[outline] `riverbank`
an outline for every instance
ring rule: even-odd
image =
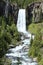
[[[39,65],[43,65],[43,22],[41,23],[33,23],[29,25],[31,26],[28,26],[28,30],[35,36],[34,40],[31,40],[30,48],[29,53],[30,56],[34,58],[37,58],[37,61]]]

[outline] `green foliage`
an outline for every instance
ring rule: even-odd
[[[41,47],[43,47],[43,39],[41,42]]]
[[[38,52],[37,61],[40,62],[41,58],[41,52]]]
[[[37,33],[38,25],[37,25],[33,23],[28,26],[28,30],[33,34],[36,34]]]
[[[38,65],[43,65],[43,58],[42,58],[39,63]]]
[[[12,63],[11,59],[5,58],[5,62],[4,65],[11,65],[11,61]]]
[[[38,29],[34,39],[31,43],[31,46],[29,51],[29,55],[31,55],[33,57],[37,57],[39,55],[41,44],[41,32],[40,34],[41,29],[39,27]]]
[[[32,32],[36,30],[36,32],[34,32],[35,36],[34,40],[31,40],[30,49],[29,49],[29,53],[27,54],[33,58],[33,57],[37,57],[37,62],[38,62],[38,65],[43,65],[43,39],[42,39],[42,35],[43,35],[42,29],[43,30],[43,23],[40,24],[40,26],[38,26],[39,24],[31,24],[33,25],[32,27],[30,26],[30,28],[32,28],[33,27],[34,28],[34,30],[31,29]],[[36,28],[38,28],[36,29]],[[34,26],[34,27],[33,26]]]
[[[9,44],[14,44],[12,45],[16,46],[16,44],[19,40],[20,42],[20,35],[17,30],[16,26],[13,22],[11,25],[6,24],[6,22],[4,18],[5,17],[1,17],[0,19],[1,23],[0,28],[0,57],[2,58],[7,51],[9,47]],[[2,19],[2,20],[1,21],[1,19]]]
[[[36,1],[41,1],[39,0],[10,0],[10,3],[14,4],[12,3],[17,3],[18,6],[20,6],[20,8],[26,8],[28,5],[29,4]]]
[[[26,8],[27,5],[33,2],[37,1],[39,0],[10,0],[11,3],[16,3],[22,8]]]
[[[30,33],[35,34],[36,34],[39,27],[41,30],[42,35],[43,33],[43,23],[31,23],[28,27],[28,31],[30,31]]]

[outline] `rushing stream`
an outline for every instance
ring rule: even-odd
[[[8,50],[10,52],[6,54],[6,58],[7,57],[12,59],[12,64],[10,65],[37,65],[37,62],[33,62],[32,58],[28,57],[29,45],[30,45],[31,35],[30,33],[26,31],[26,10],[24,9],[20,9],[18,14],[17,27],[18,32],[25,34],[21,36],[22,43],[21,41],[22,45],[21,43],[20,45],[15,47],[16,48],[12,48]],[[24,37],[25,35],[25,39]],[[19,62],[21,63],[18,63]]]

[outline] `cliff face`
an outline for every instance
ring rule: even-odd
[[[18,14],[19,8],[17,4],[16,3],[12,5],[12,12],[13,20],[15,21],[15,25],[17,22]]]
[[[30,21],[30,24],[32,19],[34,23],[35,22],[39,22],[43,17],[42,14],[43,16],[43,2],[33,2],[35,3],[31,3],[31,4],[27,6],[27,12],[28,14],[27,15],[28,19],[27,17],[28,21]]]
[[[18,10],[18,5],[14,3],[15,4],[11,4],[8,2],[6,2],[2,0],[1,2],[0,0],[0,16],[4,16],[7,20],[9,17],[9,16],[13,17],[14,21],[18,21],[17,20]],[[15,22],[15,23],[16,23],[17,22]]]
[[[5,2],[4,1],[0,1],[0,16],[4,15],[5,7]]]
[[[6,6],[6,2],[2,0],[1,2],[0,0],[0,16],[4,16],[5,14]],[[12,11],[11,13],[12,9],[12,7],[9,3],[7,7],[8,13],[10,13],[11,15]]]
[[[33,19],[33,22],[39,22],[41,20],[41,18],[43,18],[43,2],[34,2],[28,5],[26,9],[26,19],[27,19],[27,25],[30,24]],[[9,16],[13,17],[13,20],[14,20],[15,24],[17,23],[18,11],[19,10],[19,6],[15,2],[14,4],[10,4],[10,3],[8,3],[8,7],[6,2],[2,0],[2,1],[0,0],[0,16],[4,16],[5,18],[9,19]],[[7,17],[6,17],[7,14]],[[6,8],[8,8],[6,9]],[[7,7],[6,6],[7,6]]]

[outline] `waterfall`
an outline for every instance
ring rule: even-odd
[[[12,48],[8,50],[10,53],[7,53],[6,56],[7,57],[12,59],[12,64],[10,65],[37,65],[37,62],[33,62],[32,58],[28,57],[28,52],[31,38],[31,33],[28,33],[26,30],[26,13],[25,9],[20,9],[18,14],[17,27],[18,32],[20,32],[21,34],[21,32],[26,36],[28,36],[23,39],[22,37],[23,40],[22,41],[23,44],[22,45],[20,44],[21,45],[14,47],[16,48]],[[22,64],[17,64],[18,62],[17,58],[19,58],[19,59],[21,63]],[[23,34],[22,36],[24,37]],[[28,37],[28,38],[27,39],[27,37]]]
[[[31,34],[30,33],[26,31],[26,10],[24,9],[19,9],[18,17],[17,24],[17,28],[18,32],[19,32],[23,33],[26,37],[30,37],[31,39]]]
[[[26,29],[26,13],[25,9],[20,9],[18,14],[18,18],[17,25],[18,32],[22,32],[25,33]]]
[[[9,1],[8,0],[6,1],[5,12],[5,17],[8,18],[8,13]]]

